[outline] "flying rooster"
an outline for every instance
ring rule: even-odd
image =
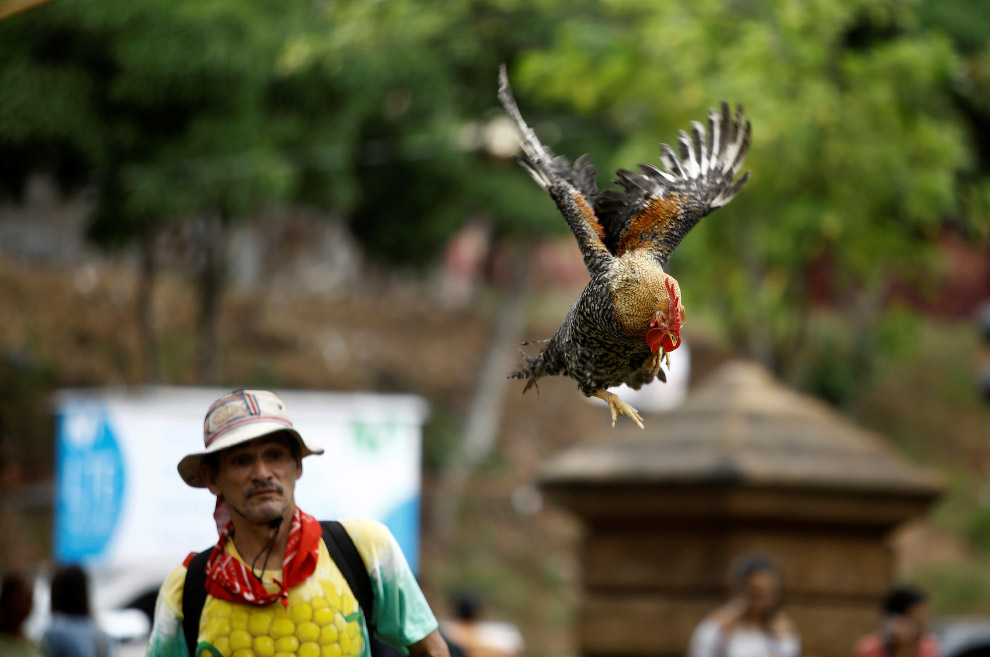
[[[597,190],[596,170],[585,153],[572,164],[543,145],[523,119],[515,103],[504,65],[499,72],[499,99],[520,132],[524,158],[516,158],[533,179],[550,194],[578,242],[590,280],[560,326],[536,357],[525,356],[525,366],[509,376],[527,380],[524,393],[544,375],[566,375],[576,380],[583,395],[604,399],[609,405],[613,427],[618,416],[626,415],[643,429],[640,414],[607,388],[625,384],[636,390],[656,377],[667,380],[660,363],[681,345],[680,330],[686,318],[678,282],[664,271],[670,256],[682,239],[703,217],[732,200],[749,178],[750,171],[737,178],[750,143],[750,123],[738,104],[733,116],[726,101],[709,111],[707,132],[700,122],[692,122],[691,134],[679,132],[679,155],[667,144],[660,145],[660,159],[666,171],[649,164],[639,164],[641,173],[618,169],[616,181],[623,189]]]

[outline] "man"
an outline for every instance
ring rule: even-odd
[[[781,572],[773,560],[760,554],[746,553],[735,557],[730,572],[733,599],[710,613],[696,626],[691,638],[688,651],[688,657],[797,657],[801,655],[800,638],[793,622],[782,609],[783,582]]]
[[[341,523],[357,549],[372,585],[374,628],[367,627],[366,615],[324,542],[320,522],[295,506],[294,485],[303,473],[302,458],[324,451],[308,444],[293,427],[282,401],[270,391],[247,390],[231,392],[218,400],[207,411],[204,427],[204,451],[185,456],[177,467],[187,485],[207,488],[218,498],[215,516],[220,537],[205,565],[205,599],[198,621],[195,642],[197,655],[231,657],[369,657],[374,637],[412,656],[448,657],[448,650],[437,629],[438,624],[394,538],[382,524],[366,519]],[[193,554],[167,577],[158,596],[148,657],[176,657],[189,654],[183,619],[183,602],[187,568],[195,569]]]
[[[460,592],[451,600],[456,616],[452,619],[441,622],[441,630],[450,645],[457,645],[467,657],[520,657],[523,653],[523,639],[517,628],[508,623],[482,619],[482,600],[480,596],[469,592]]]
[[[856,642],[855,653],[856,657],[939,657],[940,651],[937,641],[929,630],[929,612],[926,594],[920,590],[910,587],[899,587],[890,592],[884,602],[882,619],[879,631],[862,637]]]

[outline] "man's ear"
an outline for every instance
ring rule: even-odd
[[[296,478],[297,482],[301,477],[303,472],[303,469],[301,457],[297,457],[297,473]]]
[[[214,495],[219,495],[220,491],[216,483],[216,478],[214,470],[204,463],[200,463],[200,475],[207,487]]]

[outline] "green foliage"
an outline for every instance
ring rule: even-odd
[[[450,411],[441,403],[432,403],[430,414],[423,428],[423,451],[422,460],[425,473],[434,474],[441,472],[448,468],[456,452],[462,433],[461,419]]]
[[[935,616],[960,616],[978,614],[984,614],[990,599],[990,560],[984,557],[977,559],[975,563],[967,563],[951,562],[927,567],[912,577],[912,583],[929,593],[932,604],[932,611]]]
[[[210,214],[232,220],[265,205],[311,204],[345,218],[368,253],[389,264],[430,263],[450,234],[470,219],[484,216],[501,234],[535,235],[566,230],[548,198],[508,160],[488,154],[484,140],[491,121],[501,116],[495,96],[496,67],[507,61],[523,110],[550,147],[572,158],[588,150],[606,182],[614,169],[657,160],[656,142],[669,141],[721,98],[744,102],[753,122],[753,146],[747,164],[755,176],[735,202],[701,224],[679,249],[671,265],[695,307],[706,305],[723,317],[727,338],[781,369],[818,330],[805,319],[815,294],[839,301],[867,342],[850,347],[857,354],[873,341],[884,291],[892,279],[935,286],[939,273],[934,240],[948,218],[976,236],[990,231],[989,137],[990,49],[973,26],[960,19],[976,0],[916,4],[905,0],[878,4],[860,0],[749,0],[728,5],[714,0],[680,3],[447,0],[443,2],[341,0],[335,3],[135,0],[94,3],[63,0],[0,23],[0,186],[16,193],[30,170],[51,168],[67,186],[89,182],[99,193],[92,234],[101,243],[125,242],[165,224]],[[812,270],[828,280],[826,292],[811,290]],[[960,98],[983,124],[960,118]]]
[[[8,192],[18,193],[31,170],[53,169],[65,183],[90,184],[98,193],[91,236],[105,244],[125,242],[168,223],[215,213],[230,220],[265,205],[295,201],[329,209],[349,220],[355,233],[371,254],[390,262],[429,262],[448,236],[470,216],[486,214],[499,231],[531,233],[564,230],[545,200],[517,171],[488,159],[479,140],[485,114],[494,106],[497,64],[540,37],[554,17],[517,3],[467,1],[427,4],[411,1],[314,3],[167,2],[163,0],[111,1],[97,5],[68,0],[48,5],[0,24],[0,82],[8,83],[0,108],[0,180]]]
[[[895,311],[881,321],[880,335],[893,344],[882,359],[873,357],[875,372],[869,385],[847,403],[854,420],[888,438],[902,454],[922,467],[937,471],[943,483],[943,492],[928,518],[929,528],[922,533],[924,542],[907,549],[919,558],[905,575],[930,594],[936,615],[982,612],[990,601],[990,537],[988,521],[990,505],[990,489],[986,482],[987,428],[990,424],[990,408],[977,394],[975,376],[986,352],[981,337],[969,322],[946,322],[923,317],[913,322],[905,311]]]
[[[431,263],[447,238],[471,217],[485,215],[499,232],[538,233],[565,229],[544,197],[516,168],[488,160],[479,139],[486,116],[495,104],[496,73],[499,63],[512,56],[523,40],[537,38],[552,17],[533,15],[533,9],[502,3],[463,1],[430,4],[406,0],[384,3],[348,0],[314,8],[308,24],[288,38],[279,58],[275,103],[283,137],[301,173],[297,189],[298,199],[341,212],[350,222],[352,230],[371,255],[387,262]]]
[[[975,160],[973,168],[962,179],[960,192],[962,212],[956,220],[964,230],[975,238],[985,240],[990,238],[990,39],[990,15],[985,10],[985,5],[977,0],[947,0],[942,2],[926,2],[919,5],[919,13],[926,25],[950,38],[964,58],[952,81],[952,96],[965,121]]]
[[[985,49],[990,31],[990,13],[985,11],[985,4],[977,0],[940,0],[936,2],[919,2],[916,9],[924,24],[942,30],[953,38],[962,53],[968,55]]]
[[[109,244],[129,240],[166,222],[213,212],[235,218],[262,204],[284,198],[293,175],[278,151],[278,144],[268,128],[264,102],[279,42],[277,6],[273,3],[238,3],[225,0],[191,3],[110,1],[96,4],[68,0],[43,7],[0,24],[0,43],[5,55],[0,78],[17,81],[0,102],[0,152],[29,154],[17,171],[3,172],[9,190],[15,191],[28,172],[47,163],[30,157],[39,142],[47,144],[51,159],[78,163],[80,181],[93,185],[98,193],[92,233],[98,241]]]
[[[855,343],[846,332],[836,331],[834,327],[830,330],[817,332],[814,352],[805,366],[805,372],[802,378],[802,388],[833,405],[842,406],[857,387],[857,382],[863,378],[869,366],[869,359],[857,358]]]
[[[990,508],[983,507],[975,511],[967,527],[967,535],[971,542],[985,552],[990,552]]]

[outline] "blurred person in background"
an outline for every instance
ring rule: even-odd
[[[441,630],[451,643],[458,646],[466,657],[521,657],[523,650],[523,638],[517,628],[509,623],[481,619],[483,603],[481,597],[474,593],[462,592],[455,595],[452,601],[455,618],[441,622]]]
[[[216,497],[215,518],[220,539],[214,547],[189,557],[169,574],[158,595],[148,657],[174,657],[185,654],[254,655],[267,657],[287,652],[301,657],[382,655],[380,641],[413,657],[450,657],[435,618],[395,538],[383,524],[370,520],[351,520],[340,523],[322,523],[295,506],[294,489],[303,472],[302,458],[323,453],[323,449],[306,443],[293,426],[282,400],[272,391],[239,389],[220,398],[208,409],[204,424],[204,450],[184,457],[178,465],[179,475],[192,487],[209,489]]]
[[[730,573],[731,586],[733,597],[728,603],[708,614],[695,629],[690,640],[688,657],[800,657],[800,639],[794,624],[781,608],[783,589],[781,573],[773,561],[766,556],[755,554],[746,554],[736,558]]]
[[[88,579],[84,570],[78,565],[69,565],[58,568],[52,580],[51,587],[51,605],[52,618],[50,626],[45,631],[42,638],[42,648],[48,657],[115,657],[115,647],[107,634],[98,627],[90,612]]]
[[[856,657],[939,657],[940,652],[937,640],[929,631],[929,610],[926,595],[920,590],[910,587],[895,588],[886,598],[883,607],[883,617],[877,632],[862,637],[856,642],[855,651]]]
[[[22,630],[23,624],[30,614],[33,606],[33,590],[30,582],[22,576],[14,574],[4,576],[0,590],[0,654],[4,657],[44,657],[40,647],[26,638]]]
[[[982,338],[985,347],[990,347],[990,300],[987,300],[980,308],[977,312],[977,319],[978,329]],[[985,361],[982,370],[979,375],[979,392],[984,402],[990,403],[990,362]]]

